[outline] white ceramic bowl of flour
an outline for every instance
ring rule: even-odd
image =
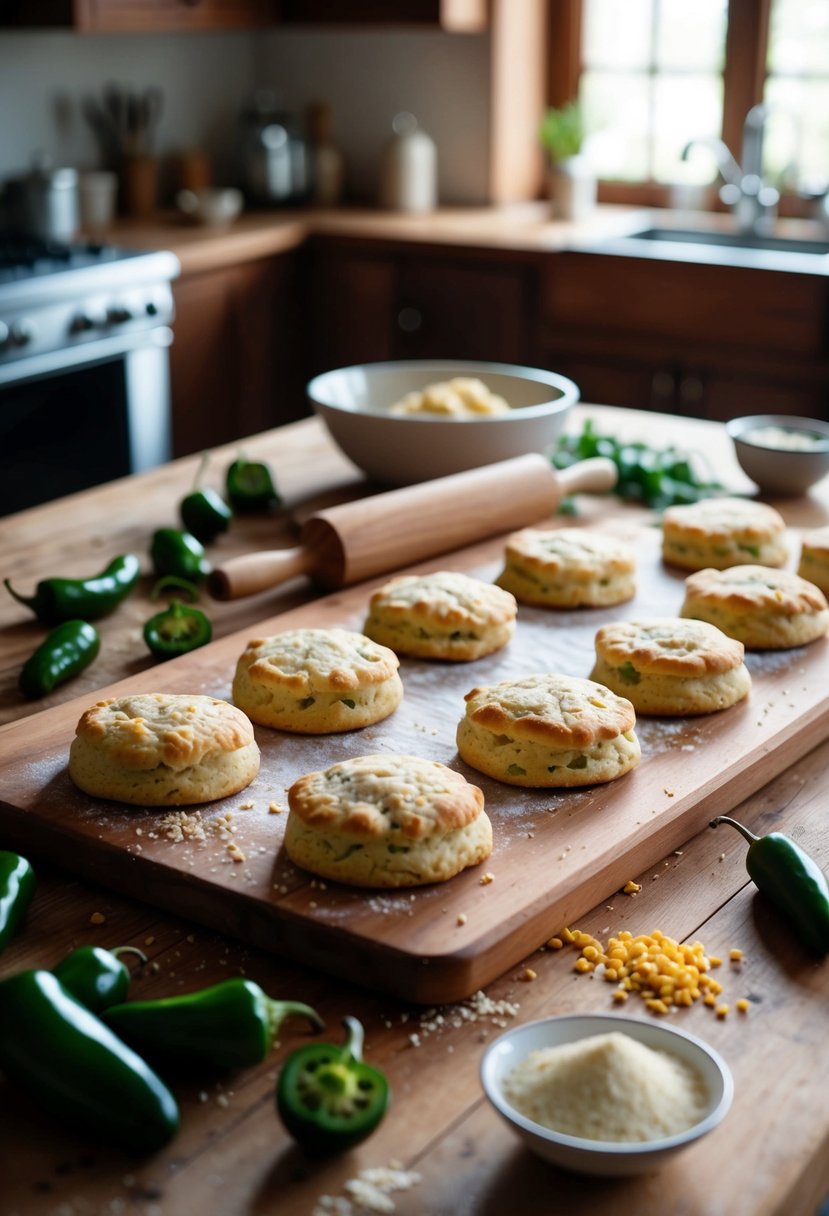
[[[488,1046],[481,1063],[481,1081],[487,1097],[498,1113],[534,1153],[566,1169],[586,1174],[616,1176],[636,1174],[658,1169],[675,1154],[713,1130],[727,1114],[733,1098],[733,1082],[729,1068],[718,1053],[697,1037],[659,1022],[638,1020],[621,1015],[600,1014],[552,1017],[513,1028]],[[651,1049],[665,1053],[692,1070],[699,1079],[705,1097],[695,1122],[684,1130],[658,1139],[627,1141],[588,1139],[554,1130],[522,1114],[504,1093],[508,1077],[532,1052],[618,1032]],[[641,1080],[641,1075],[631,1078],[633,1084]]]

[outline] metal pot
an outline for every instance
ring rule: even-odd
[[[6,181],[3,197],[6,223],[18,231],[44,240],[65,243],[74,240],[79,228],[79,203],[78,172],[73,168],[50,168],[44,165],[36,165],[28,175]]]
[[[261,204],[276,203],[296,203],[307,199],[310,189],[310,175],[308,147],[288,116],[277,108],[273,95],[265,91],[258,91],[242,115],[243,131],[243,171],[246,194],[251,201]]]

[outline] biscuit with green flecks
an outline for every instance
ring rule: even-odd
[[[438,762],[408,755],[376,754],[350,759],[297,779],[288,792],[290,812],[283,843],[293,863],[320,876],[351,885],[380,888],[408,887],[443,881],[488,857],[492,848],[492,833],[481,790],[455,771]]]
[[[590,676],[631,701],[637,713],[669,716],[706,714],[728,708],[747,696],[751,687],[751,678],[744,662],[743,643],[728,636],[715,626],[699,620],[665,618],[642,621],[616,621],[599,629],[595,639],[596,661]]]
[[[692,571],[707,569],[725,569],[738,565],[755,565],[779,567],[785,564],[788,554],[785,538],[785,524],[779,513],[769,505],[746,499],[725,497],[704,499],[694,504],[669,507],[664,513],[662,551],[665,562]]]
[[[308,734],[338,733],[366,727],[389,716],[399,706],[404,690],[398,673],[399,661],[393,651],[358,633],[341,629],[296,629],[250,641],[237,662],[233,683],[233,700],[253,721],[261,725],[290,732]]]
[[[640,761],[640,746],[634,730],[636,718],[632,703],[595,681],[556,674],[543,674],[471,690],[466,696],[466,712],[457,729],[457,745],[460,756],[474,768],[504,783],[528,787],[550,788],[580,786],[608,782],[630,771]]]
[[[371,596],[364,632],[371,638],[406,656],[454,661],[469,661],[494,652],[505,646],[514,634],[517,606],[513,595],[499,587],[459,572],[441,571],[421,576],[403,576],[392,579]]]
[[[815,585],[793,573],[759,566],[739,566],[726,570],[705,569],[686,578],[686,595],[681,611],[683,617],[707,621],[743,643],[747,649],[767,650],[792,648],[813,642],[829,632],[829,605],[823,592]]]
[[[505,568],[496,581],[499,586],[511,592],[520,603],[559,608],[594,607],[614,605],[630,600],[635,594],[635,554],[628,544],[616,538],[582,528],[537,529],[527,528],[508,537],[505,552]]]

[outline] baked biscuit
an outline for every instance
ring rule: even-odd
[[[207,696],[156,693],[134,695],[101,701],[85,711],[78,723],[69,754],[69,776],[79,788],[94,796],[141,806],[177,806],[218,800],[243,790],[259,772],[260,755],[250,722],[241,710],[224,701]]]
[[[458,572],[441,571],[421,576],[404,576],[392,579],[371,596],[368,614],[364,627],[365,634],[402,655],[456,661],[469,661],[491,653],[506,645],[514,633],[517,608],[515,599],[508,591]]]
[[[457,730],[457,751],[467,763],[499,781],[518,786],[551,788],[589,785],[613,780],[634,768],[640,757],[640,747],[634,731],[635,713],[631,702],[594,681],[555,674],[545,674],[474,689],[466,695],[466,715]]]
[[[488,857],[492,847],[491,823],[484,811],[484,794],[458,773],[437,762],[406,755],[377,754],[351,759],[299,778],[289,790],[289,813],[284,842],[292,862],[325,878],[353,885],[383,888],[408,887],[443,881]]]
[[[803,534],[800,558],[797,572],[799,576],[811,582],[829,596],[829,527],[823,527]]]
[[[362,728],[388,717],[398,706],[404,693],[398,672],[399,662],[394,652],[358,633],[340,629],[297,629],[250,641],[238,661],[232,687],[234,702],[258,724],[295,733],[312,734],[336,733]]]
[[[595,637],[596,661],[590,677],[629,699],[638,714],[670,715],[700,715],[727,708],[746,697],[751,689],[751,677],[745,665],[743,644],[707,622],[678,618],[614,622],[599,629]]]
[[[581,528],[541,530],[528,528],[508,537],[505,554],[505,569],[496,581],[499,586],[508,590],[522,603],[561,608],[589,607],[615,605],[631,599],[635,593],[635,556],[632,549],[620,540]]]
[[[693,571],[709,568],[722,569],[744,564],[778,567],[784,565],[788,555],[784,538],[785,524],[779,513],[770,506],[752,500],[736,498],[709,498],[690,505],[669,507],[663,514],[663,556],[666,562]]]
[[[686,594],[681,616],[710,622],[730,636],[739,640],[749,649],[785,649],[807,644],[826,634],[829,629],[829,607],[825,596],[819,588],[795,574],[785,571],[770,570],[762,566],[739,566],[722,572],[708,568],[686,578]]]

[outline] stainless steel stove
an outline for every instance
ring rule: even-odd
[[[153,467],[170,458],[169,348],[174,310],[171,282],[180,271],[176,257],[170,252],[137,252],[99,244],[58,245],[0,231],[0,515],[139,470]]]

